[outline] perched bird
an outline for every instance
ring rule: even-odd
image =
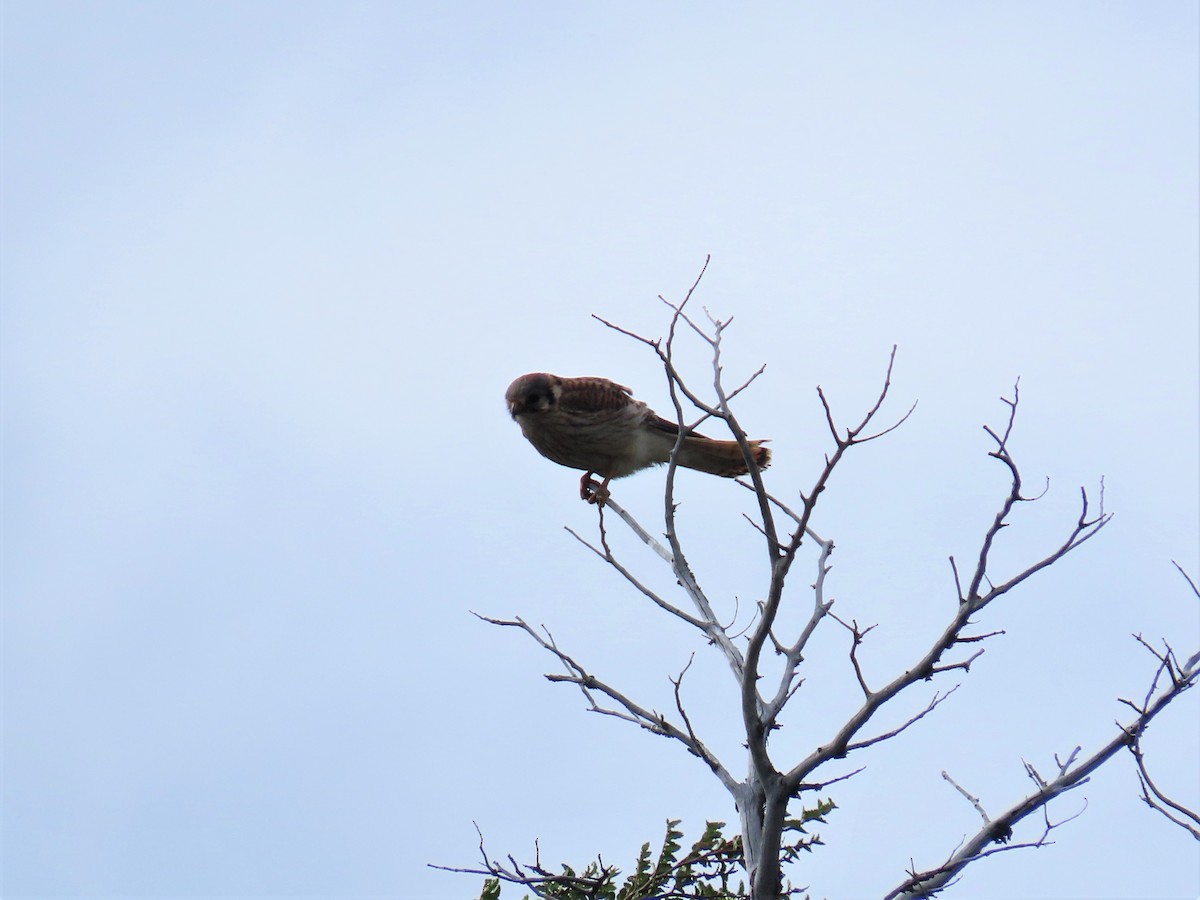
[[[631,389],[599,377],[565,378],[546,373],[530,373],[517,378],[505,392],[508,409],[525,436],[542,455],[561,465],[585,471],[580,483],[580,496],[589,502],[603,504],[609,496],[608,481],[669,460],[680,431],[678,424],[659,417],[643,402],[633,399]],[[693,433],[685,437],[676,462],[681,466],[724,477],[747,475],[748,469],[737,441],[715,440]],[[768,467],[772,453],[758,440],[749,442],[758,468]],[[600,484],[592,480],[593,474],[604,478]]]

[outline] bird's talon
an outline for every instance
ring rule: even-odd
[[[594,480],[589,472],[580,480],[580,498],[591,504],[598,505],[602,507],[610,496],[610,492],[605,484]]]

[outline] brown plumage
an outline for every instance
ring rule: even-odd
[[[602,504],[608,498],[608,481],[669,460],[679,434],[678,425],[655,414],[646,404],[633,398],[630,389],[600,377],[564,378],[546,373],[531,373],[514,380],[505,394],[510,413],[526,437],[542,455],[563,466],[583,470],[580,493],[586,501]],[[747,467],[737,441],[715,440],[693,433],[685,438],[676,462],[682,466],[726,478],[747,474]],[[770,464],[771,452],[757,440],[749,442],[757,465],[764,469]],[[602,476],[602,484],[592,480],[592,475]]]

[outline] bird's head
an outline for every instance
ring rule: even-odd
[[[556,406],[562,393],[561,380],[556,376],[545,373],[530,373],[517,378],[506,391],[506,402],[510,413],[514,419],[521,415],[542,413]]]

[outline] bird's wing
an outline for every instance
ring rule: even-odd
[[[596,377],[562,378],[562,391],[559,402],[562,407],[573,412],[594,412],[619,410],[638,403],[632,399],[632,390],[607,379]]]
[[[653,413],[645,419],[645,424],[655,429],[666,433],[675,438],[678,434],[680,429],[677,422],[671,421]]]
[[[659,431],[666,433],[674,439],[678,437],[680,430],[679,424],[674,421],[667,420],[656,414],[652,413],[644,420],[645,424]],[[695,431],[691,431],[686,440],[696,439],[707,441],[712,439]]]

